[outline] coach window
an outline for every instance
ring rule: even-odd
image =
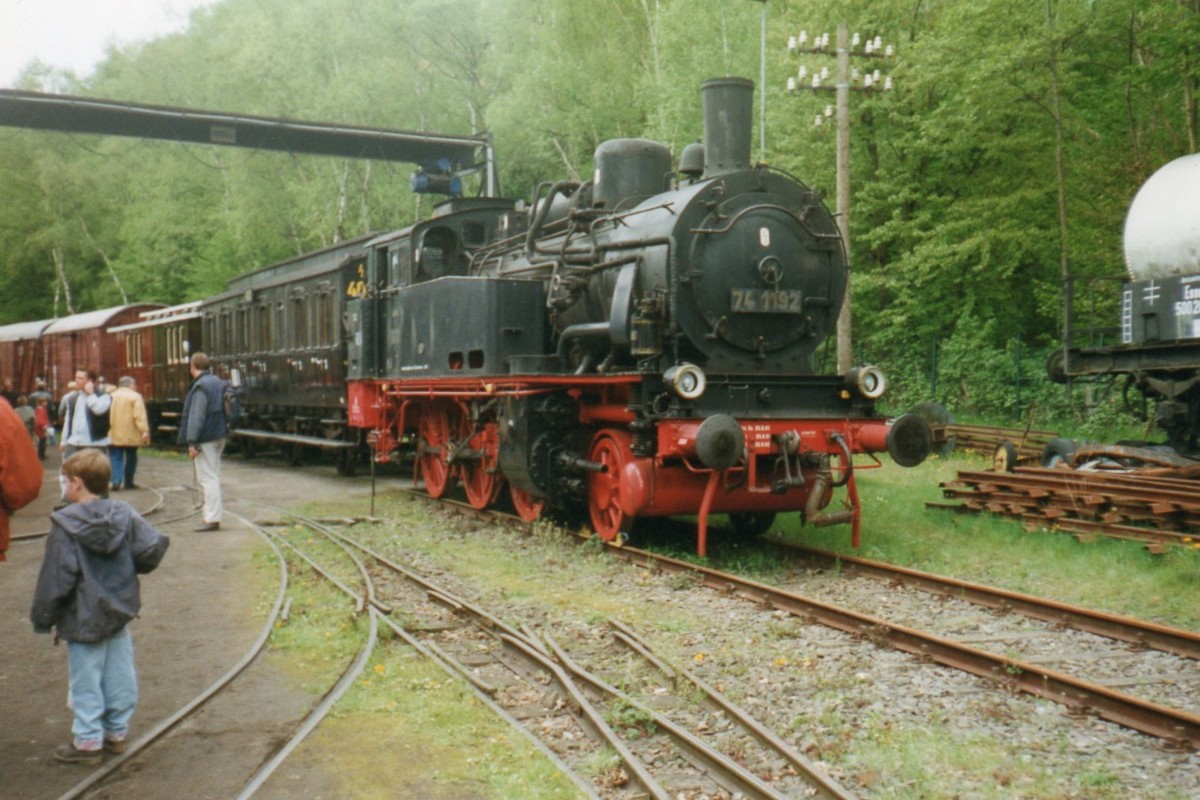
[[[186,330],[184,326],[176,326],[173,331],[173,348],[172,363],[181,364],[186,362],[188,355],[184,345]]]
[[[333,339],[331,311],[331,297],[329,292],[325,291],[316,296],[317,307],[315,323],[316,327],[316,346],[321,347],[326,347],[330,345]]]
[[[266,304],[261,304],[255,307],[255,316],[256,324],[255,328],[256,342],[256,352],[260,353],[264,353],[268,351],[268,344],[270,340],[271,317],[270,310],[270,306]]]
[[[291,331],[291,346],[295,349],[301,349],[307,345],[306,338],[307,321],[306,317],[305,300],[303,296],[292,298]]]
[[[250,348],[249,321],[249,310],[243,306],[237,309],[236,353],[246,353]]]
[[[393,247],[385,250],[381,249],[375,251],[375,261],[376,269],[372,277],[384,285],[375,288],[383,288],[388,285],[398,285],[402,275],[399,271],[399,258],[398,251]]]
[[[219,353],[224,354],[230,353],[233,347],[233,330],[232,315],[227,309],[221,315],[221,327],[219,345]]]
[[[272,328],[272,336],[269,342],[269,346],[272,350],[276,349],[276,344],[281,345],[277,348],[281,350],[285,349],[285,343],[280,341],[287,329],[286,315],[286,308],[283,301],[276,302],[274,320]]]
[[[313,293],[307,294],[304,301],[305,319],[305,330],[304,334],[306,347],[313,348],[319,335],[316,329],[316,309],[317,295]]]
[[[216,343],[216,326],[214,317],[210,315],[203,318],[203,340],[206,342]]]

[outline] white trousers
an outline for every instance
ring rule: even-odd
[[[202,515],[204,523],[220,522],[223,510],[220,484],[219,480],[220,460],[225,444],[225,439],[220,439],[215,441],[200,443],[198,447],[198,455],[193,460],[197,479],[202,493],[203,505]]]

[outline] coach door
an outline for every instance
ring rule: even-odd
[[[346,375],[349,380],[374,378],[379,375],[378,321],[378,273],[377,259],[386,259],[386,248],[370,249],[366,258],[352,261],[343,272],[344,278],[343,296],[344,300],[343,335],[346,345]]]

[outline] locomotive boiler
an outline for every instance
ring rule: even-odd
[[[796,511],[809,525],[850,524],[857,543],[861,517],[854,470],[881,465],[872,454],[886,450],[902,466],[918,465],[930,451],[930,429],[919,416],[885,419],[874,409],[886,383],[879,369],[867,365],[840,376],[814,373],[814,354],[834,327],[848,280],[845,254],[832,216],[817,193],[786,174],[749,163],[753,83],[728,77],[704,83],[704,141],[684,150],[677,174],[667,147],[641,139],[610,140],[597,148],[593,181],[547,184],[530,205],[492,198],[448,201],[430,220],[371,242],[364,292],[348,304],[349,350],[347,409],[350,424],[366,429],[377,458],[385,458],[404,442],[415,446],[418,473],[435,496],[460,480],[472,505],[488,507],[506,486],[518,513],[530,520],[546,507],[586,507],[593,527],[604,540],[621,540],[635,521],[675,515],[698,516],[698,551],[705,552],[709,515],[727,513],[739,532],[761,533],[779,512]]]

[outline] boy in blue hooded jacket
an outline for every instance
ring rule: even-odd
[[[104,752],[119,753],[124,750],[129,724],[137,702],[137,685],[131,636],[126,626],[140,611],[139,575],[156,569],[169,545],[169,539],[143,519],[128,503],[106,497],[112,470],[105,452],[87,448],[66,459],[61,467],[64,496],[69,505],[51,514],[51,527],[30,613],[35,632],[48,633],[56,627],[56,638],[67,641],[71,704],[74,712],[73,741],[54,750],[55,759],[68,763],[98,764]]]

